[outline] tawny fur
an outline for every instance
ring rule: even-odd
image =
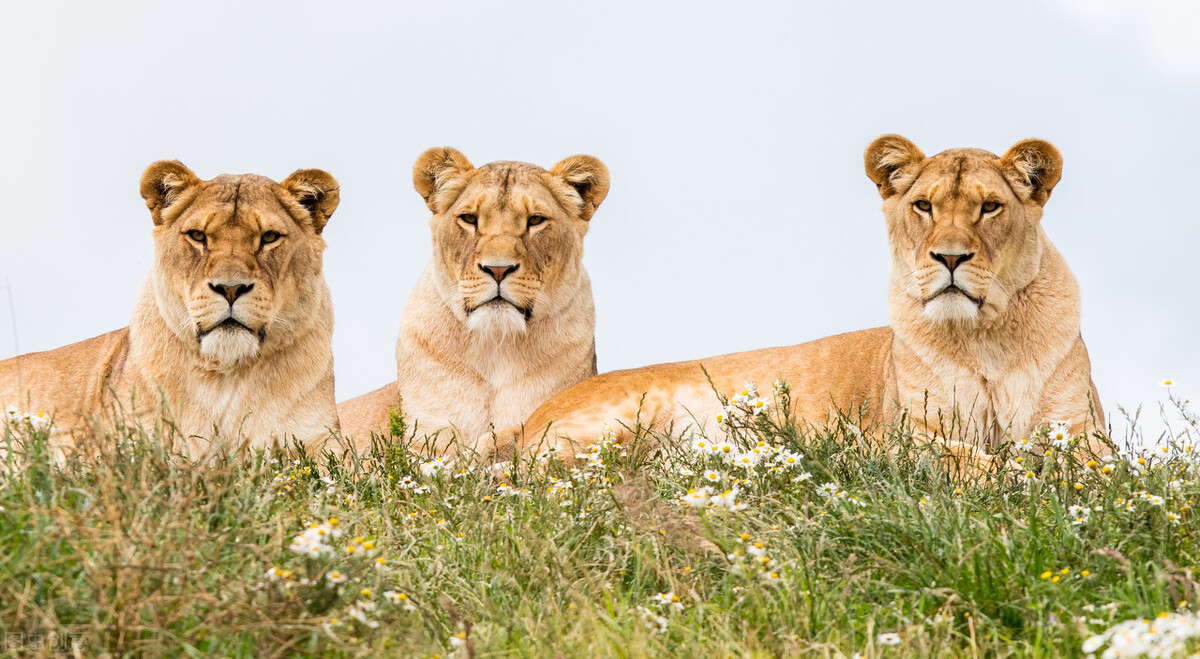
[[[337,424],[331,342],[333,316],[329,293],[322,274],[323,228],[339,202],[338,182],[320,170],[299,170],[280,184],[258,175],[222,176],[204,182],[180,163],[163,161],[151,165],[142,176],[141,190],[154,221],[155,260],[135,306],[129,327],[51,351],[28,354],[0,362],[0,404],[31,412],[53,412],[62,448],[69,449],[73,435],[86,430],[94,420],[110,420],[114,409],[149,426],[163,419],[175,424],[187,441],[175,448],[197,458],[210,449],[214,440],[227,446],[262,445],[296,438],[313,447],[322,445]]]
[[[915,145],[900,136],[883,136],[870,145],[865,155],[867,173],[881,191],[892,261],[888,327],[843,334],[798,345],[608,373],[577,384],[539,407],[522,427],[497,432],[496,457],[507,458],[516,450],[554,446],[566,458],[601,435],[605,422],[624,439],[635,424],[679,430],[692,425],[712,438],[720,405],[712,387],[730,397],[752,380],[768,395],[777,378],[791,384],[794,412],[808,423],[822,423],[835,409],[847,412],[869,405],[869,423],[886,424],[907,408],[919,431],[930,437],[950,438],[954,453],[985,457],[1008,437],[1029,435],[1041,422],[1067,420],[1076,434],[1103,428],[1103,415],[1079,327],[1080,299],[1077,281],[1041,228],[1042,208],[1061,173],[1061,158],[1053,145],[1037,140],[1022,141],[1001,157],[977,149],[956,149],[927,159]],[[1108,452],[1104,442],[1091,438],[1087,447],[1097,455]]]
[[[432,450],[445,453],[455,437],[469,448],[475,438],[495,427],[517,425],[544,401],[569,386],[595,374],[594,311],[589,279],[581,261],[584,238],[594,213],[610,187],[605,165],[590,156],[570,156],[547,171],[523,162],[496,162],[476,169],[461,153],[447,147],[426,151],[414,165],[414,184],[432,212],[433,256],[404,308],[396,352],[398,381],[338,405],[344,435],[363,445],[373,433],[387,434],[390,410],[400,410],[419,435],[438,435]]]

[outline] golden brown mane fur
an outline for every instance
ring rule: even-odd
[[[581,262],[584,238],[593,216],[609,189],[608,169],[592,156],[572,156],[548,170],[526,163],[500,161],[476,168],[460,153],[448,147],[427,150],[414,164],[414,184],[432,213],[433,257],[406,303],[396,348],[397,382],[339,405],[343,434],[362,442],[388,429],[389,409],[400,409],[421,434],[440,433],[434,451],[445,451],[452,435],[472,441],[493,426],[505,427],[522,422],[541,402],[570,385],[595,374],[594,311],[589,280]]]
[[[65,440],[117,405],[149,425],[168,417],[189,440],[179,449],[195,456],[205,452],[211,442],[260,445],[295,437],[311,445],[320,442],[338,425],[333,392],[332,305],[322,273],[323,229],[339,202],[338,184],[332,176],[319,170],[299,170],[279,184],[258,175],[221,176],[205,182],[177,161],[153,163],[142,176],[141,190],[154,222],[155,258],[127,328],[54,350],[29,354],[0,362],[0,404],[29,412],[52,412]]]
[[[1042,209],[1061,174],[1061,156],[1051,144],[1036,139],[1020,142],[1000,157],[978,149],[954,149],[929,158],[907,139],[889,134],[874,141],[865,153],[866,171],[881,193],[892,265],[889,305],[890,327],[853,332],[798,345],[609,373],[582,382],[544,403],[522,427],[499,432],[497,451],[501,458],[518,449],[555,444],[561,457],[575,455],[569,443],[588,444],[600,436],[604,422],[621,435],[636,424],[681,428],[690,424],[714,438],[716,413],[721,407],[711,387],[730,397],[748,380],[767,390],[777,378],[791,384],[795,413],[809,422],[822,422],[833,409],[846,411],[868,402],[878,423],[890,422],[898,410],[909,409],[920,431],[935,438],[950,435],[957,448],[973,453],[993,451],[1008,437],[1025,437],[1043,422],[1067,420],[1075,434],[1097,429],[1104,419],[1079,328],[1080,299],[1077,281],[1041,227]],[[1105,443],[1091,438],[1088,449],[1101,454],[1107,451]]]

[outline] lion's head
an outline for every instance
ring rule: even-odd
[[[582,242],[591,218],[609,190],[608,170],[598,159],[584,155],[569,157],[548,170],[526,163],[501,161],[475,168],[460,152],[450,148],[432,148],[422,154],[414,165],[413,183],[432,212],[434,263],[442,280],[451,288],[449,306],[471,331],[504,335],[524,333],[530,320],[552,315],[571,301],[569,294],[577,290],[584,275],[581,263]]]
[[[984,323],[1005,313],[1015,293],[1029,284],[1038,273],[1043,247],[1040,226],[1043,207],[1061,176],[1062,158],[1055,146],[1040,140],[1022,140],[1001,156],[977,149],[952,149],[927,158],[911,141],[896,135],[885,135],[875,140],[865,151],[865,168],[884,200],[883,206],[893,260],[892,277],[895,292],[920,308],[925,318],[936,323]]]
[[[140,189],[154,220],[155,262],[151,277],[158,309],[165,322],[180,340],[194,347],[206,367],[217,372],[232,372],[289,346],[292,340],[316,321],[314,311],[328,294],[322,274],[323,229],[339,202],[339,187],[334,177],[320,170],[299,170],[280,183],[255,175],[223,175],[204,182],[178,161],[160,161],[149,166],[143,175]]]

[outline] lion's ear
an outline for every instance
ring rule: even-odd
[[[164,214],[182,195],[186,190],[199,183],[200,179],[189,169],[178,161],[158,161],[147,167],[142,176],[140,184],[140,193],[151,213],[156,226],[164,223]]]
[[[575,155],[562,160],[549,170],[550,175],[561,179],[574,189],[579,196],[582,203],[580,214],[583,220],[590,220],[599,206],[607,196],[611,184],[607,167],[597,158],[587,155]]]
[[[880,194],[884,199],[907,190],[914,180],[912,171],[908,166],[925,161],[925,156],[915,144],[900,135],[884,135],[874,140],[867,148],[864,154],[864,164],[867,175],[876,184]]]
[[[1018,195],[1042,205],[1046,203],[1053,189],[1061,178],[1062,166],[1062,157],[1058,149],[1048,142],[1036,139],[1026,139],[1012,146],[1000,159],[1006,175]]]
[[[309,212],[313,220],[316,233],[320,234],[340,202],[340,190],[338,182],[331,174],[319,169],[302,169],[294,172],[282,182],[281,186],[289,192],[301,206]]]
[[[460,174],[472,171],[474,167],[468,159],[458,151],[449,147],[435,147],[427,150],[417,159],[413,169],[413,178],[414,186],[432,212],[437,213],[436,196],[446,183]]]

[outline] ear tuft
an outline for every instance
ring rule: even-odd
[[[880,194],[884,199],[907,190],[913,180],[913,173],[908,166],[925,161],[925,156],[917,146],[909,140],[899,135],[889,134],[875,139],[867,148],[864,154],[864,164],[867,175],[876,184]]]
[[[468,159],[458,151],[449,147],[435,147],[427,150],[417,159],[413,169],[413,178],[414,186],[432,212],[437,213],[437,193],[442,190],[446,183],[460,174],[472,171],[474,167]]]
[[[171,161],[159,161],[151,164],[143,173],[140,184],[140,193],[151,213],[156,226],[164,223],[164,214],[182,195],[186,190],[199,183],[200,179],[189,169],[177,160]]]
[[[549,175],[561,179],[577,193],[581,201],[580,214],[583,220],[590,220],[599,206],[607,196],[610,186],[610,179],[607,167],[598,159],[589,155],[575,155],[562,160],[549,170]]]
[[[1017,143],[1001,157],[1001,163],[1007,177],[1017,193],[1041,205],[1045,204],[1054,188],[1061,179],[1062,167],[1062,157],[1058,149],[1048,142],[1036,139],[1028,139]]]
[[[279,184],[292,195],[297,203],[311,215],[316,233],[320,234],[340,202],[340,190],[338,182],[331,174],[319,169],[302,169],[296,171]]]

